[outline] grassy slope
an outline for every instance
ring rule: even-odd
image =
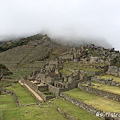
[[[7,88],[10,90],[16,91],[14,92],[17,94],[18,98],[23,105],[32,103],[36,103],[36,100],[31,96],[32,95],[28,93],[23,87],[18,84],[16,84],[10,87]]]
[[[103,111],[112,112],[119,112],[120,113],[119,105],[120,103],[109,99],[100,97],[95,95],[84,92],[79,89],[75,89],[73,90],[68,91],[63,93],[66,94],[77,100],[79,100],[87,104],[94,106],[94,107]]]
[[[113,78],[113,81],[120,82],[120,78],[115,76],[109,75],[108,75],[99,76],[102,78],[105,79]]]
[[[10,111],[5,111],[4,114],[4,119],[7,120],[67,120],[61,115],[60,115],[54,107],[46,108],[41,108],[37,106],[31,106],[27,107],[17,108]]]
[[[68,47],[62,46],[56,43],[51,41],[52,40],[44,40],[40,38],[41,39],[33,39],[30,41],[25,45],[15,47],[4,52],[0,53],[0,62],[8,67],[13,73],[13,75],[12,76],[8,76],[14,79],[20,78],[29,74],[34,70],[35,70],[39,67],[43,66],[47,61],[59,55],[64,52],[68,49]],[[50,59],[43,58],[46,56],[50,57],[48,58]],[[36,47],[35,45],[36,43]],[[42,58],[44,59],[41,59]]]
[[[16,105],[13,101],[13,99],[11,95],[0,95],[0,110],[2,110],[14,108],[16,107]]]
[[[66,113],[67,113],[72,116],[78,120],[97,120],[95,119],[99,120],[103,120],[102,119],[95,116],[80,108],[76,106],[65,100],[58,98],[60,99],[55,99],[54,101],[54,105],[58,107]]]
[[[12,96],[8,95],[0,95],[0,120],[1,120],[4,112],[4,110],[8,109],[6,110],[10,111],[12,111],[10,110],[17,107],[13,100]]]
[[[79,120],[96,120],[101,120],[101,118],[98,118],[82,109],[81,109],[67,101],[60,98],[54,99],[53,101],[45,103],[42,104],[42,108],[37,105],[22,107],[16,107],[16,105],[10,95],[1,95],[0,98],[0,118],[2,117],[2,113],[5,120],[68,120],[60,114],[56,109],[56,107],[58,107],[65,112],[69,114]],[[32,96],[23,89],[19,84],[15,84],[14,86],[8,88],[11,90],[14,90],[18,96],[22,103],[27,104],[31,103],[31,99],[32,101],[32,103],[36,101],[34,100],[33,100]],[[8,109],[9,107],[10,109],[10,110]]]
[[[117,94],[120,94],[120,88],[119,87],[111,86],[106,85],[98,83],[92,83],[95,85],[90,87],[92,87],[100,90],[106,91]]]
[[[58,113],[55,107],[49,107],[41,108],[36,105],[32,106],[24,107],[16,107],[16,105],[13,100],[11,96],[9,95],[0,95],[0,120],[2,117],[3,116],[5,120],[66,120],[63,116]],[[35,103],[36,102],[34,98],[22,87],[18,84],[16,84],[13,86],[8,88],[8,89],[13,90],[15,91],[18,96],[18,97],[22,103],[22,104],[26,105],[25,104]]]
[[[67,119],[63,117],[56,109],[56,107],[58,107],[65,112],[70,115],[79,120],[102,120],[102,119],[95,116],[89,113],[84,110],[81,109],[76,106],[65,100],[63,100],[60,98],[54,100],[52,106],[48,107],[50,105],[45,105],[43,104],[44,107],[42,108],[39,107],[35,105],[36,106],[31,106],[19,108],[13,109],[10,111],[4,111],[4,119],[7,120],[34,120],[32,119],[37,120],[65,120]]]

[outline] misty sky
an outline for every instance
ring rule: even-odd
[[[26,35],[31,35],[36,34],[42,32],[46,32],[50,34],[52,36],[65,36],[68,38],[83,38],[87,40],[87,38],[95,39],[97,42],[97,39],[101,40],[104,45],[104,40],[105,40],[111,44],[115,48],[120,50],[120,0],[0,0],[0,39],[4,39],[2,38],[9,35],[21,36]]]

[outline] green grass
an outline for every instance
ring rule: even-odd
[[[100,90],[101,90],[113,93],[118,94],[120,94],[120,88],[119,87],[111,86],[106,85],[98,83],[91,83],[95,85],[93,86],[89,86]]]
[[[99,76],[102,78],[105,79],[113,78],[113,81],[120,82],[120,78],[115,76],[109,75],[108,75]]]
[[[32,95],[27,92],[22,86],[19,85],[21,84],[16,83],[18,84],[14,84],[13,86],[7,88],[10,90],[12,90],[17,94],[18,98],[22,104],[23,105],[32,103],[36,103],[36,101],[32,96]]]
[[[78,120],[102,120],[102,119],[95,116],[82,109],[71,103],[67,101],[60,98],[54,100],[54,105],[61,109],[62,110],[66,113],[67,113],[72,116]]]
[[[16,107],[16,104],[15,104],[11,95],[0,95],[0,110],[2,110],[14,108]]]
[[[101,70],[93,68],[79,68],[79,70],[92,71],[101,71]]]
[[[59,71],[62,73],[66,75],[71,75],[73,73],[71,71],[63,69],[64,70]]]
[[[68,94],[67,95],[72,97],[73,98],[77,100],[79,100],[89,105],[91,105],[98,109],[103,110],[101,111],[112,112],[116,112],[120,113],[120,107],[119,109],[120,103],[109,99],[100,97],[86,92],[84,92],[79,89],[75,89],[73,90],[69,90],[71,91],[64,92],[64,94]]]
[[[68,114],[72,116],[78,120],[102,120],[102,119],[95,116],[80,108],[65,100],[60,99],[62,98],[58,98],[54,100],[51,106],[49,106],[50,104],[49,102],[42,105],[44,107],[40,108],[40,107],[36,105],[32,106],[28,106],[19,108],[15,108],[9,111],[10,110],[5,110],[3,115],[5,120],[69,120],[67,119],[56,110],[56,107],[58,107],[62,110]]]
[[[48,104],[46,109],[46,105],[44,108],[40,108],[39,106],[35,105],[29,106],[17,107],[13,99],[10,95],[0,95],[0,119],[1,119],[3,115],[4,119],[5,120],[66,120],[66,118],[65,118],[60,114],[58,112],[55,107],[51,106],[50,108]],[[12,87],[8,87],[9,90],[14,90],[18,96],[19,100],[25,105],[25,104],[36,103],[36,100],[22,87],[18,84],[14,84]]]
[[[30,106],[19,108],[14,109],[10,111],[6,110],[5,112],[4,110],[4,119],[7,120],[68,120],[65,118],[60,114],[59,113],[56,109],[56,108],[52,106],[50,107],[41,108],[36,105],[34,106]]]

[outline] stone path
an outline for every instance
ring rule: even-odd
[[[20,80],[19,82],[20,84],[25,86],[37,99],[41,102],[45,101],[32,89],[26,84],[25,83],[23,84]]]

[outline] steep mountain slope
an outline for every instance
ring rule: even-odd
[[[26,74],[31,72],[33,70],[39,67],[49,60],[66,51],[70,47],[62,46],[52,41],[51,40],[47,35],[43,35],[42,37],[38,35],[35,36],[37,37],[33,36],[25,39],[19,40],[21,41],[16,42],[18,45],[12,48],[0,53],[0,62],[4,64],[15,74],[13,74],[16,79],[18,75],[19,77],[18,73],[21,74],[20,76],[21,77],[21,75],[26,75]]]

